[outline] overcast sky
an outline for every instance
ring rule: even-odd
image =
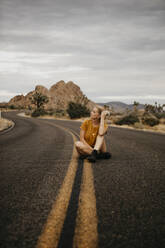
[[[18,94],[26,94],[34,89],[36,85],[43,85],[48,88],[59,80],[72,81],[79,85],[82,91],[86,94],[88,98],[97,102],[120,101],[127,103],[131,103],[135,100],[141,103],[165,103],[165,0],[27,0],[0,0],[0,101],[7,101],[12,97]]]

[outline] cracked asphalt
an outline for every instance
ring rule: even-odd
[[[132,130],[109,127],[108,133],[106,137],[106,141],[108,148],[112,153],[112,158],[109,160],[100,160],[92,165],[96,200],[98,224],[98,246],[102,248],[143,248],[148,247],[153,248],[165,247],[165,135],[155,133],[143,132]],[[15,125],[13,129],[4,133],[0,133],[0,214],[1,218],[0,223],[0,247],[7,248],[31,248],[35,247],[39,236],[66,174],[72,156],[73,146],[73,141],[71,136],[68,132],[49,124],[55,123],[70,130],[75,134],[79,134],[80,128],[80,122],[72,121],[65,121],[46,119],[25,118],[16,115],[17,112],[3,113],[3,116],[14,121]],[[81,169],[78,173],[83,173]],[[75,192],[77,187],[75,183]]]

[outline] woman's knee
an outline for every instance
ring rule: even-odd
[[[82,146],[82,142],[80,141],[76,141],[75,144],[76,148],[81,148]]]

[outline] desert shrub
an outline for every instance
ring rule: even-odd
[[[56,109],[55,112],[55,116],[59,117],[64,116],[66,115],[66,111],[62,109]]]
[[[156,118],[161,119],[161,118],[165,118],[165,112],[160,112],[162,113],[156,113],[154,114]]]
[[[159,121],[159,124],[163,124],[164,126],[165,122],[165,118],[161,118]]]
[[[0,103],[0,108],[8,109],[7,108],[9,107],[6,105],[1,105]]]
[[[16,106],[12,104],[13,105],[9,105],[9,108],[12,109],[17,109],[17,107]]]
[[[89,116],[90,112],[88,108],[86,106],[79,103],[69,102],[67,110],[67,112],[69,115],[71,119],[76,118],[84,117]]]
[[[135,128],[139,129],[143,129],[144,128],[143,124],[139,122],[135,122],[134,125]]]
[[[51,115],[50,116],[54,115],[54,112],[56,112],[52,109],[47,109],[46,111],[47,115]]]
[[[19,105],[18,108],[19,110],[24,109],[24,107]]]
[[[54,111],[51,110],[51,111],[46,112],[49,113],[47,114],[51,116],[54,115]]]
[[[159,124],[159,119],[152,117],[143,117],[142,119],[142,123],[150,126],[154,126]]]
[[[139,120],[137,116],[135,115],[129,114],[131,115],[127,115],[120,119],[115,122],[115,124],[120,125],[125,125],[123,124],[128,125],[132,125],[137,122],[139,122]]]
[[[45,115],[48,113],[43,109],[42,108],[40,109],[41,108],[34,110],[31,115],[32,117],[36,117]]]
[[[32,106],[28,105],[28,110],[32,110]]]

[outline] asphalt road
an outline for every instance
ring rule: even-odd
[[[107,145],[112,154],[111,160],[100,160],[92,165],[93,181],[95,190],[97,217],[98,247],[103,248],[153,248],[165,247],[165,135],[153,133],[110,127],[106,139]],[[13,129],[4,133],[0,133],[0,243],[0,247],[5,248],[31,248],[35,247],[44,225],[51,210],[66,175],[73,151],[73,140],[71,135],[67,130],[72,131],[75,135],[79,134],[80,126],[80,122],[26,118],[17,116],[15,112],[3,113],[3,117],[14,120],[15,124]],[[78,199],[82,182],[83,162],[78,161],[78,167],[67,212],[58,247],[72,247],[75,229],[76,217],[78,209]],[[63,127],[68,129],[61,129]]]

